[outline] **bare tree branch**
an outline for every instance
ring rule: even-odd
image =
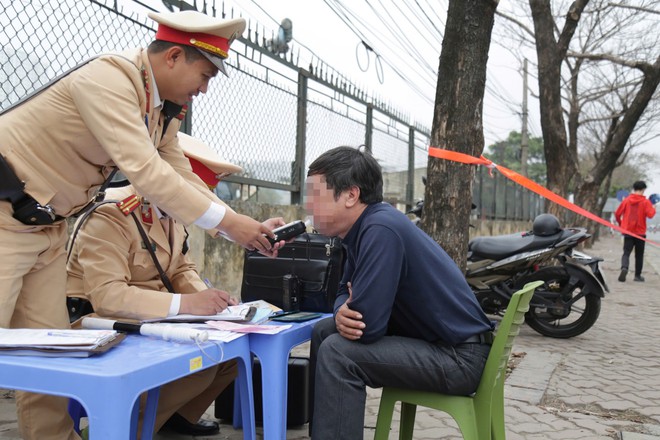
[[[587,59],[593,61],[607,61],[624,66],[641,70],[642,71],[654,68],[649,63],[641,61],[631,61],[609,54],[592,54],[578,53],[569,51],[566,56],[581,59]]]
[[[589,0],[576,0],[571,6],[567,14],[563,29],[558,40],[557,45],[558,49],[562,55],[565,54],[572,39],[583,11],[586,6],[589,2]]]
[[[658,11],[648,8],[635,6],[627,5],[619,3],[614,3],[610,2],[609,5],[613,7],[617,7],[636,10],[643,12],[655,14],[660,14],[660,11]]]
[[[533,30],[528,27],[523,23],[515,18],[512,17],[504,13],[497,10],[496,9],[495,14],[495,15],[500,16],[505,19],[510,21],[517,25],[520,29],[524,31],[532,37],[532,41],[533,41],[535,36]]]

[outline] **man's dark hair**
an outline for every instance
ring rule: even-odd
[[[187,63],[191,63],[203,58],[204,57],[197,48],[190,46],[166,41],[160,40],[154,40],[149,44],[148,48],[148,52],[154,54],[160,53],[165,51],[174,46],[177,46],[182,48],[185,54]]]
[[[360,201],[365,204],[381,203],[383,199],[383,183],[381,167],[376,160],[369,152],[346,146],[340,146],[327,151],[321,155],[310,164],[307,176],[323,175],[329,188],[334,190],[335,200],[343,192],[353,186],[357,186],[360,190]]]
[[[643,181],[635,181],[633,185],[633,190],[639,191],[637,190],[643,190],[647,188],[647,186],[645,182]]]

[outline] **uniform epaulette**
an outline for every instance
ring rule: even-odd
[[[141,202],[141,198],[134,194],[129,196],[121,201],[117,202],[116,204],[124,215],[127,216],[132,212],[139,206]]]
[[[186,104],[184,104],[181,109],[180,113],[174,117],[179,120],[183,120],[184,119],[188,109],[188,105]]]

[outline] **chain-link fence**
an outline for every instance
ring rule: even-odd
[[[218,189],[218,194],[225,199],[237,198],[278,204],[299,203],[304,189],[305,172],[310,162],[323,152],[338,145],[366,145],[383,166],[385,199],[401,208],[409,207],[423,197],[424,190],[421,177],[426,173],[430,130],[411,124],[396,111],[380,104],[375,104],[333,69],[323,66],[301,68],[291,59],[272,54],[255,30],[248,29],[244,38],[234,43],[228,64],[229,78],[220,75],[212,83],[207,94],[197,97],[189,111],[184,130],[205,141],[225,159],[243,167],[244,173],[226,179]],[[154,23],[146,17],[144,3],[133,1],[141,7],[128,13],[113,0],[0,0],[0,110],[6,109],[54,78],[97,54],[147,46],[155,34]],[[475,186],[475,201],[483,218],[533,219],[541,206],[538,197],[504,182],[501,175],[492,180],[479,173]],[[212,5],[195,3],[207,14],[225,16],[223,4],[218,12],[215,0]]]

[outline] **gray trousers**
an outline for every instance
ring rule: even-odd
[[[317,323],[312,334],[310,359],[312,392],[310,398],[313,403],[310,429],[313,440],[362,439],[363,435],[366,397],[366,386],[373,388],[388,386],[431,391],[457,395],[468,395],[476,391],[491,345],[473,344],[461,344],[453,347],[411,338],[395,336],[387,336],[371,345],[345,339],[337,333],[333,317]]]

